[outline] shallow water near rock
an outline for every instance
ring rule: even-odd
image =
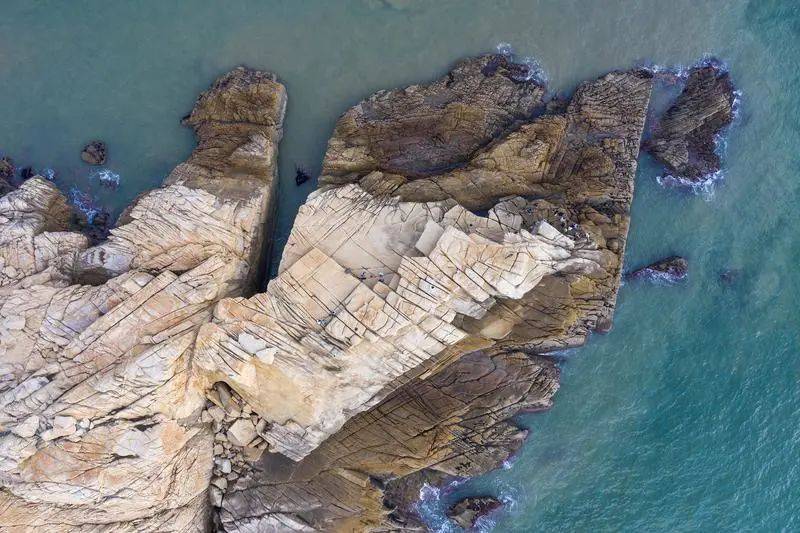
[[[191,132],[179,124],[199,92],[221,73],[240,63],[276,72],[288,88],[289,105],[281,151],[281,183],[276,255],[288,233],[296,211],[316,182],[295,185],[295,164],[316,175],[337,115],[373,91],[435,78],[460,57],[493,50],[501,41],[512,44],[519,57],[534,56],[546,73],[551,90],[570,91],[576,82],[633,64],[688,65],[710,53],[728,63],[734,83],[742,92],[740,115],[729,134],[723,163],[724,179],[713,184],[713,195],[662,187],[654,179],[664,171],[645,156],[640,162],[626,262],[628,270],[676,253],[689,259],[689,279],[673,287],[629,282],[621,289],[613,331],[566,355],[560,391],[551,412],[520,417],[532,435],[510,467],[460,485],[424,509],[432,528],[452,529],[442,521],[443,506],[463,495],[489,493],[514,502],[490,521],[497,531],[580,530],[725,530],[786,531],[799,529],[800,472],[795,464],[800,451],[800,372],[798,240],[800,158],[796,148],[800,140],[797,61],[800,56],[800,9],[792,2],[763,1],[606,3],[586,1],[548,2],[509,1],[496,4],[468,1],[365,0],[346,2],[227,2],[164,2],[135,5],[94,2],[5,2],[0,35],[1,109],[0,150],[20,167],[53,168],[62,190],[76,187],[116,214],[139,193],[156,185],[194,147]],[[106,187],[80,159],[81,148],[95,138],[108,143],[107,170],[121,176],[118,189]],[[727,270],[739,273],[729,284],[719,278]]]

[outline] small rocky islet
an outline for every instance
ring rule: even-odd
[[[155,189],[142,195],[120,217],[112,234],[93,237],[75,231],[72,208],[52,182],[35,175],[4,188],[0,204],[0,465],[5,487],[0,493],[0,526],[14,530],[181,531],[374,531],[423,529],[414,505],[423,484],[442,485],[496,468],[523,443],[527,433],[510,420],[518,411],[548,409],[558,388],[559,370],[551,351],[583,345],[590,333],[609,331],[621,277],[635,174],[653,80],[647,70],[616,71],[580,84],[570,99],[547,100],[545,85],[505,54],[467,58],[434,83],[375,93],[340,116],[327,147],[317,188],[300,209],[274,279],[259,293],[277,197],[277,158],[288,94],[275,75],[239,67],[220,78],[198,100],[184,122],[197,134],[197,149]],[[644,147],[690,179],[720,163],[708,155],[707,137],[726,125],[733,89],[716,67],[702,66],[690,74],[685,88]],[[456,502],[450,514],[465,527],[501,505],[489,497]],[[650,270],[671,272],[682,265],[674,259]]]

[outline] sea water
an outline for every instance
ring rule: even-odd
[[[294,181],[295,164],[317,175],[327,140],[339,114],[374,91],[434,79],[462,56],[492,51],[503,42],[539,66],[553,91],[570,92],[580,81],[635,64],[686,66],[711,53],[725,62],[741,95],[740,115],[726,138],[723,176],[701,193],[659,184],[662,168],[644,156],[638,170],[626,264],[629,269],[674,253],[685,256],[691,265],[688,280],[673,286],[628,282],[620,292],[613,331],[564,356],[562,383],[551,412],[519,417],[532,436],[508,467],[437,493],[422,506],[432,529],[453,530],[441,517],[445,505],[468,494],[494,494],[507,502],[506,509],[480,527],[502,531],[800,531],[800,272],[800,4],[793,1],[763,0],[691,1],[526,0],[178,1],[109,2],[105,1],[4,1],[0,26],[0,153],[13,157],[17,165],[50,170],[62,189],[116,214],[140,192],[155,186],[193,149],[192,132],[178,125],[197,97],[217,76],[239,64],[275,71],[288,88],[289,103],[280,155],[280,202],[275,254],[279,254],[299,205],[315,186],[313,180],[297,188]],[[96,138],[108,143],[108,163],[101,169],[85,166],[78,157],[84,144]],[[109,187],[100,176],[119,178],[119,187]]]

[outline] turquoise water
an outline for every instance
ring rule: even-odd
[[[499,42],[510,42],[519,54],[537,57],[555,90],[570,90],[578,81],[647,60],[660,64],[689,64],[710,52],[726,61],[743,96],[740,117],[728,137],[724,178],[708,196],[663,189],[654,181],[659,168],[644,160],[638,175],[627,261],[630,267],[676,252],[689,258],[691,273],[687,283],[675,287],[629,284],[621,289],[614,331],[565,356],[561,389],[551,412],[522,417],[532,436],[511,466],[457,488],[437,505],[463,494],[491,492],[509,500],[507,510],[498,517],[495,531],[800,531],[800,312],[799,238],[800,108],[798,101],[800,46],[800,5],[769,0],[712,2],[502,1],[211,2],[4,1],[0,25],[0,151],[22,166],[53,167],[63,187],[77,186],[116,212],[143,190],[155,186],[193,147],[191,132],[178,125],[196,97],[216,76],[239,63],[275,71],[288,86],[289,100],[285,139],[281,146],[281,201],[277,239],[285,238],[297,207],[315,185],[294,186],[295,163],[317,173],[328,137],[340,112],[375,90],[431,79],[461,56],[493,50]],[[79,160],[80,147],[94,137],[109,143],[108,169],[121,176],[117,191],[102,188]],[[740,273],[730,286],[720,282],[719,273],[732,269]]]

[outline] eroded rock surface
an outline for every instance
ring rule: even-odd
[[[35,176],[0,200],[0,440],[0,529],[18,531],[204,531],[210,527],[209,482],[211,476],[214,438],[211,424],[200,419],[207,392],[196,385],[192,370],[193,347],[199,325],[211,320],[213,307],[221,298],[251,293],[261,257],[264,223],[274,204],[275,164],[286,98],[284,87],[270,74],[239,68],[222,77],[198,101],[187,123],[195,128],[199,143],[191,157],[172,172],[162,187],[141,196],[121,219],[107,241],[91,248],[85,236],[68,231],[70,214],[63,195],[48,181]]]
[[[479,496],[466,498],[458,502],[447,511],[447,515],[458,525],[465,530],[471,530],[479,519],[492,513],[499,509],[503,506],[502,502],[491,496]]]
[[[465,161],[472,152],[488,143],[516,121],[528,118],[540,104],[544,90],[538,83],[524,80],[528,75],[528,66],[512,63],[503,55],[488,55],[459,62],[446,76],[428,85],[414,85],[401,89],[378,92],[347,111],[339,120],[326,152],[320,183],[348,183],[374,170],[408,177],[434,174]]]
[[[670,256],[638,269],[630,273],[628,277],[632,279],[645,279],[653,281],[661,281],[669,283],[673,283],[685,279],[688,274],[688,261],[680,256]]]
[[[651,75],[643,71],[614,72],[579,87],[568,106],[537,117],[542,89],[534,82],[506,76],[514,67],[490,56],[461,62],[454,73],[430,85],[379,93],[343,115],[329,144],[319,188],[302,207],[283,254],[279,272],[263,295],[220,302],[213,322],[202,327],[195,356],[199,367],[221,369],[210,380],[225,381],[270,422],[265,437],[271,445],[250,474],[227,488],[220,519],[226,531],[298,530],[351,531],[421,528],[411,506],[423,482],[475,475],[500,465],[523,441],[526,433],[507,421],[518,410],[547,408],[558,385],[558,370],[551,359],[536,354],[583,343],[590,331],[610,329],[627,233],[636,162],[651,86]],[[470,108],[485,84],[507,88],[502,99],[489,101],[494,116],[510,118],[488,128],[484,119],[464,123],[470,142],[440,142],[438,135],[451,128],[447,112],[420,110],[418,96],[462,110]],[[463,82],[463,92],[448,91],[448,82],[466,74],[475,79]],[[381,115],[364,113],[379,102]],[[419,166],[407,160],[419,154]]]
[[[264,292],[252,295],[273,202],[275,160],[286,94],[273,76],[240,68],[219,79],[199,100],[185,122],[197,131],[198,149],[156,189],[137,199],[105,242],[91,247],[84,236],[64,231],[61,195],[46,181],[35,177],[0,201],[1,241],[0,316],[4,330],[0,353],[5,379],[1,386],[0,525],[22,529],[204,530],[213,522],[228,531],[353,531],[421,528],[411,504],[423,483],[477,475],[500,465],[527,436],[508,419],[521,410],[547,409],[558,386],[558,368],[546,352],[582,344],[591,331],[610,329],[626,239],[636,163],[652,81],[645,71],[614,72],[579,86],[570,102],[546,107],[542,88],[522,66],[496,55],[468,59],[433,84],[377,93],[343,115],[328,146],[319,188],[300,209],[277,273]]]
[[[684,89],[675,102],[660,119],[650,139],[643,144],[643,149],[648,151],[664,164],[673,177],[691,182],[700,181],[720,171],[720,158],[717,152],[717,138],[722,130],[731,124],[734,115],[735,91],[728,72],[714,63],[693,68],[690,72]]]
[[[95,140],[87,144],[81,152],[81,158],[86,164],[98,166],[105,164],[107,156],[107,149],[106,145],[103,141]]]

